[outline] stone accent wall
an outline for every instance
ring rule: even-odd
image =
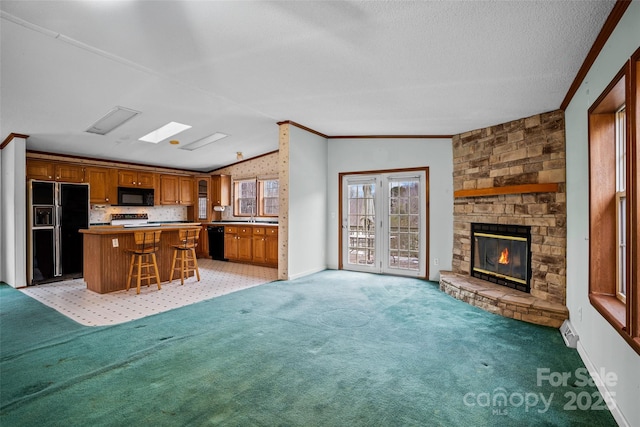
[[[470,223],[474,222],[530,225],[532,234],[532,264],[531,295],[544,301],[566,304],[566,210],[564,113],[559,110],[453,136],[454,191],[503,187],[526,184],[559,183],[559,191],[552,193],[526,193],[471,197],[456,197],[454,201],[454,237],[452,269],[454,273],[469,275],[471,263]]]

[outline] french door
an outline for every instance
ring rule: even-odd
[[[369,174],[342,175],[342,202],[341,221],[342,269],[419,277],[426,277],[427,245],[427,174],[425,169]]]

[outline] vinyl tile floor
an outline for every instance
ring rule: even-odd
[[[161,290],[157,290],[157,285],[142,286],[139,296],[134,286],[128,291],[118,291],[105,294],[101,294],[88,290],[82,278],[27,287],[20,289],[23,293],[56,310],[75,321],[86,326],[102,326],[118,324],[177,308],[277,280],[277,269],[208,259],[199,259],[198,263],[201,279],[198,283],[196,276],[186,279],[182,287],[176,278],[171,282],[161,283]]]

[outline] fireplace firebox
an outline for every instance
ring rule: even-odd
[[[471,275],[474,277],[529,293],[530,289],[531,269],[531,226],[494,224],[471,223]]]

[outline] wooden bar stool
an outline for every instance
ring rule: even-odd
[[[136,275],[137,290],[137,294],[140,294],[141,281],[145,279],[149,287],[151,280],[155,278],[159,291],[161,287],[156,257],[156,253],[160,239],[161,231],[138,231],[134,232],[134,237],[136,248],[127,250],[131,255],[129,270],[126,289],[129,291],[132,277]],[[134,267],[136,271],[134,274]]]
[[[179,269],[181,284],[183,286],[185,277],[188,277],[190,272],[195,272],[198,281],[200,281],[200,275],[199,273],[195,249],[197,246],[200,230],[200,228],[194,228],[190,229],[179,229],[179,237],[180,243],[176,245],[171,245],[174,249],[170,278],[170,283],[173,279],[174,271]],[[180,265],[176,267],[177,254],[180,253]]]

